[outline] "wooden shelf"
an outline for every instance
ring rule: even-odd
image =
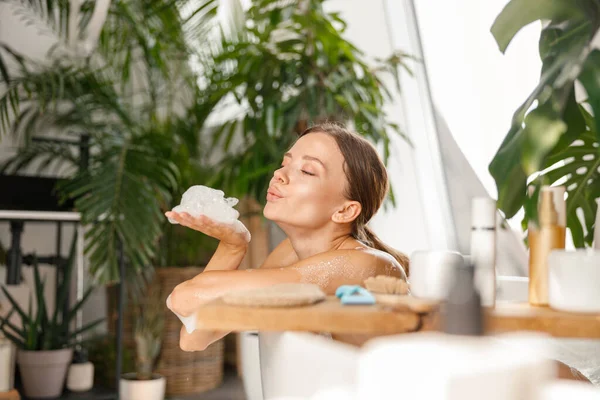
[[[521,303],[498,304],[494,310],[488,312],[486,321],[488,329],[492,331],[515,331],[519,330],[532,331],[539,331],[548,333],[555,337],[586,338],[600,338],[600,314],[581,314],[559,311],[548,308],[538,307],[534,307]]]
[[[428,330],[437,330],[440,326],[440,315],[436,308],[432,312],[420,313],[414,312],[404,307],[397,309],[382,305],[364,306],[342,306],[337,298],[330,296],[323,302],[309,306],[289,308],[267,308],[230,306],[219,300],[207,304],[198,311],[198,318],[202,326],[208,329],[233,331],[237,332],[254,330],[261,331],[294,331],[327,332],[338,334],[388,335]],[[588,338],[600,338],[600,314],[579,314],[563,312],[545,308],[538,308],[518,303],[498,304],[495,309],[486,309],[486,327],[489,332],[502,332],[522,330],[545,332],[557,337]]]

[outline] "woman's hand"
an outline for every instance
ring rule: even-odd
[[[250,242],[251,236],[246,227],[238,219],[232,224],[227,224],[215,221],[205,215],[201,215],[197,217],[192,216],[186,212],[179,213],[170,211],[165,213],[166,216],[182,225],[203,233],[219,240],[224,243],[237,247],[246,246]]]

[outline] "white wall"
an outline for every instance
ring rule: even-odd
[[[488,171],[488,166],[509,129],[513,113],[521,105],[537,84],[541,67],[538,52],[538,44],[541,25],[535,23],[528,26],[517,35],[504,55],[499,51],[490,31],[493,21],[509,0],[417,0],[415,4],[434,101],[460,148],[490,195],[496,199],[497,193],[494,181]],[[520,219],[518,215],[510,223],[516,229],[520,229]]]
[[[425,213],[420,195],[419,178],[415,170],[414,150],[399,138],[393,141],[393,149],[388,169],[390,180],[394,188],[397,202],[396,207],[383,210],[374,217],[371,224],[376,233],[387,243],[401,251],[409,254],[418,249],[430,247],[431,238],[425,224]],[[396,47],[391,36],[389,23],[393,23],[386,11],[385,0],[371,0],[367,2],[360,0],[332,0],[324,4],[329,11],[340,11],[341,17],[348,22],[346,37],[370,57],[384,58],[390,56]],[[403,96],[387,106],[386,110],[393,121],[400,124],[406,133],[412,138],[423,133],[414,131],[408,126],[404,112],[408,99]],[[403,76],[403,86],[406,82],[407,76]],[[393,88],[392,81],[389,87]]]

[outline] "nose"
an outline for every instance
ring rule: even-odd
[[[274,172],[274,181],[280,183],[285,184],[289,182],[289,180],[287,174],[285,170],[285,167],[281,167]]]

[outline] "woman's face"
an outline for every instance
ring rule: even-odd
[[[322,227],[330,221],[333,214],[340,209],[347,200],[344,195],[347,181],[343,168],[344,158],[338,147],[334,138],[326,134],[316,132],[302,136],[284,156],[281,166],[275,173],[271,180],[267,198],[267,203],[264,209],[264,216],[283,227],[288,226],[307,228],[313,229]]]

